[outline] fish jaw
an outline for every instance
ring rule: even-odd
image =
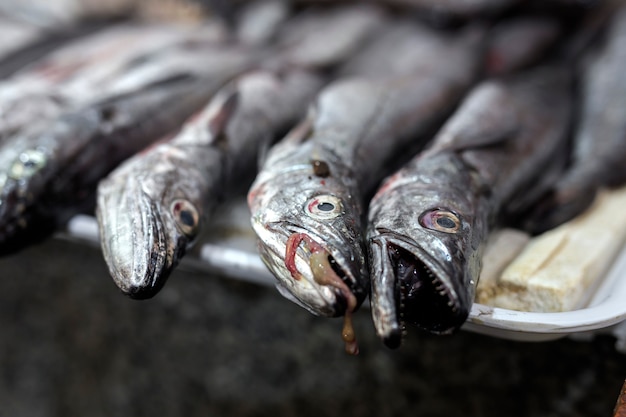
[[[370,240],[372,284],[372,314],[377,333],[388,347],[396,348],[400,345],[406,322],[413,324],[419,328],[435,334],[447,334],[456,331],[467,319],[473,295],[462,283],[472,280],[468,276],[468,270],[460,263],[451,262],[453,253],[447,252],[440,246],[436,257],[412,239],[385,231]]]
[[[358,256],[325,243],[323,232],[313,232],[289,222],[283,222],[264,224],[253,219],[253,227],[258,237],[258,247],[262,260],[277,279],[279,291],[282,295],[316,315],[331,317],[341,316],[358,308],[364,300],[368,292],[362,276],[368,276],[354,261]]]
[[[96,212],[100,229],[102,251],[110,273],[115,283],[126,295],[136,299],[147,299],[157,294],[163,286],[174,268],[185,253],[190,241],[188,237],[178,231],[171,215],[171,208],[161,204],[162,199],[156,198],[144,189],[145,184],[140,177],[117,175],[103,180],[99,186]],[[126,177],[121,184],[122,177]]]

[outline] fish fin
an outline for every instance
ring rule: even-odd
[[[164,78],[152,81],[145,85],[144,89],[154,88],[167,87],[173,84],[193,82],[199,78],[189,73],[182,72],[172,74]]]
[[[135,97],[145,91],[171,88],[177,84],[182,83],[191,83],[196,82],[197,78],[189,74],[180,73],[182,74],[174,74],[165,78],[153,81],[145,85],[138,90],[123,92],[110,97],[106,97],[102,100],[95,102],[93,106],[97,110],[103,125],[108,124],[114,124],[118,116],[117,107],[125,100]]]
[[[97,100],[93,103],[93,107],[111,108],[117,106],[119,102],[135,97],[144,92],[151,90],[166,89],[178,85],[176,84],[194,83],[198,82],[199,78],[187,73],[177,73],[148,83],[137,89],[133,89],[130,91],[126,91],[109,96],[105,96],[103,99]]]
[[[220,103],[216,108],[214,113],[208,122],[208,128],[213,138],[213,143],[222,148],[226,148],[228,144],[228,136],[226,131],[229,122],[236,110],[240,99],[240,95],[238,89],[232,88],[234,89],[228,89],[221,94],[223,98]]]
[[[257,160],[257,170],[264,165],[264,163],[267,159],[270,150],[272,146],[272,142],[270,141],[263,141],[265,142],[261,143],[258,149]]]
[[[502,85],[495,82],[489,82],[476,89],[457,112],[441,130],[435,143],[437,150],[446,150],[459,151],[472,148],[501,145],[517,135],[519,128],[519,121],[516,103],[509,90]]]
[[[516,136],[517,131],[517,127],[510,126],[500,130],[478,132],[476,131],[468,132],[469,134],[462,137],[462,140],[458,140],[452,145],[445,148],[454,151],[461,151],[469,149],[487,147],[501,145],[508,141],[510,139]]]
[[[289,131],[283,139],[279,141],[278,145],[283,144],[287,144],[292,145],[304,142],[313,135],[313,118],[307,117],[299,123]],[[262,167],[264,164],[272,147],[276,144],[270,137],[259,146],[258,155],[258,166]]]
[[[276,142],[274,137],[269,136],[267,139],[262,142],[258,149],[257,159],[258,167],[262,167],[267,159],[271,149],[275,146],[293,146],[305,142],[312,137],[314,131],[315,109],[315,105],[310,106],[306,117],[289,130],[283,138]]]
[[[305,142],[313,136],[314,130],[314,121],[317,117],[317,108],[315,104],[314,104],[309,107],[306,117],[294,128],[288,133],[284,140],[294,143],[301,143]]]

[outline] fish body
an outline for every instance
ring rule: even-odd
[[[43,35],[41,28],[31,25],[14,21],[5,17],[0,17],[0,35],[3,40],[2,45],[0,45],[0,66],[2,65],[3,61],[19,50],[26,48],[39,40]]]
[[[421,12],[427,16],[433,17],[438,20],[446,20],[455,19],[468,20],[487,16],[488,17],[496,15],[505,11],[519,3],[519,0],[380,0],[380,1],[409,8],[413,8]]]
[[[225,40],[226,36],[219,26],[210,24],[194,29],[178,25],[156,24],[116,24],[97,32],[69,42],[24,68],[15,74],[13,78],[37,78],[54,85],[91,80],[93,86],[106,75],[115,73],[137,61],[171,48],[181,46],[188,42],[200,39],[209,40],[217,43]]]
[[[208,24],[196,29],[183,28],[179,26],[161,24],[143,25],[120,24],[64,45],[0,83],[0,141],[36,120],[51,119],[64,112],[73,111],[108,97],[143,88],[148,84],[172,77],[175,71],[181,72],[182,66],[188,66],[184,70],[189,72],[191,55],[198,56],[197,48],[192,49],[191,44],[201,43],[207,46],[206,51],[202,56],[214,60],[209,64],[203,59],[197,59],[194,66],[218,71],[218,64],[224,67],[235,64],[234,59],[249,60],[248,53],[234,52],[228,56],[222,46],[225,35],[218,25]]]
[[[277,287],[282,294],[314,314],[331,317],[351,314],[363,301],[369,291],[369,282],[362,231],[365,199],[392,165],[398,164],[398,155],[423,146],[424,138],[441,123],[476,77],[480,43],[476,37],[470,42],[465,39],[448,42],[448,48],[440,48],[437,52],[444,55],[465,54],[464,66],[435,66],[426,70],[414,60],[415,68],[396,68],[395,76],[346,77],[331,84],[321,92],[304,121],[271,149],[266,160],[248,194],[252,225],[259,239],[259,251],[264,262],[277,278]],[[418,54],[423,50],[417,40],[404,44],[418,46],[412,52]],[[389,61],[395,56],[394,50],[387,50]]]
[[[275,48],[279,61],[300,67],[320,69],[330,69],[345,61],[347,57],[362,47],[383,27],[387,17],[380,9],[368,4],[354,4],[331,8],[312,8],[304,11],[287,20],[283,26],[277,31]]]
[[[475,87],[435,137],[430,146],[384,182],[370,203],[368,231],[372,285],[371,301],[373,318],[377,333],[389,347],[396,347],[400,344],[405,322],[437,334],[450,333],[462,325],[469,314],[480,272],[482,251],[491,227],[507,210],[525,206],[542,188],[546,167],[554,166],[556,171],[563,166],[558,157],[564,152],[571,110],[570,77],[562,70],[542,69],[497,81],[486,81]]]
[[[237,17],[235,31],[237,40],[245,44],[254,45],[261,45],[270,43],[274,38],[279,27],[285,24],[291,16],[291,11],[287,0],[261,0],[245,5]]]
[[[626,160],[626,79],[624,68],[626,61],[626,7],[622,7],[614,16],[605,43],[584,69],[582,77],[580,121],[574,134],[571,159],[567,171],[560,177],[537,205],[531,210],[523,224],[530,232],[539,233],[548,230],[574,217],[591,205],[598,190],[602,187],[616,187],[626,182],[626,170],[623,165]]]
[[[211,80],[188,77],[160,84],[133,94],[104,101],[81,110],[64,114],[51,122],[45,121],[9,138],[0,144],[0,253],[10,253],[48,235],[71,215],[80,210],[81,204],[89,201],[99,180],[121,161],[156,140],[180,127],[185,119],[204,104],[224,80],[215,78]]]
[[[208,79],[219,79],[221,84],[252,67],[257,66],[265,56],[265,52],[237,45],[218,44],[196,46],[177,48],[166,53],[157,55],[137,64],[118,74],[114,74],[103,84],[104,92],[101,97],[107,97],[130,93],[139,90],[147,85],[159,83],[170,78],[185,76],[201,77]]]
[[[36,80],[6,80],[0,84],[0,143],[24,127],[46,119],[52,119],[71,107],[71,103],[68,97],[60,90],[51,86],[44,85]]]
[[[560,23],[557,19],[546,16],[529,16],[504,20],[493,27],[490,33],[485,60],[485,70],[490,75],[496,75],[510,73],[525,68],[541,59],[551,47],[554,47],[562,34],[562,28]]]
[[[126,0],[84,1],[76,2],[74,1],[62,0],[52,2],[37,0],[32,0],[16,3],[10,0],[0,0],[0,13],[16,20],[26,22],[49,29],[51,29],[78,24],[82,21],[90,19],[95,20],[111,19],[117,17],[127,14],[133,7],[132,1]]]
[[[439,73],[448,80],[456,79],[457,83],[465,83],[469,76],[476,73],[474,59],[484,57],[485,29],[479,25],[470,25],[465,29],[449,32],[432,30],[432,28],[409,19],[396,19],[384,25],[380,31],[337,69],[338,77],[349,77],[354,76],[374,78],[400,76],[408,74],[428,73],[433,74]],[[456,66],[468,66],[469,71],[455,71]]]
[[[400,8],[404,11],[418,11],[425,17],[430,18],[438,22],[452,20],[466,20],[485,17],[490,17],[505,11],[520,2],[520,0],[375,0],[370,2],[377,5],[390,6],[396,8]],[[297,3],[334,4],[350,2],[345,0],[291,0]]]
[[[99,184],[97,200],[97,211],[103,254],[115,283],[126,294],[134,298],[146,298],[154,296],[164,284],[173,269],[201,231],[203,224],[228,192],[236,183],[252,179],[259,152],[296,123],[304,114],[309,103],[323,84],[323,78],[305,71],[290,70],[280,74],[269,71],[254,71],[243,75],[222,89],[205,108],[190,119],[175,137],[152,147],[126,161]]]
[[[185,74],[222,71],[220,67],[232,66],[233,56],[250,60],[256,55],[253,51],[228,44],[225,29],[217,23],[211,21],[197,27],[188,27],[181,25],[155,24],[133,25],[119,25],[92,36],[70,44],[23,72],[20,77],[40,79],[61,90],[80,104],[91,103],[101,99],[143,88],[148,85],[184,72]],[[192,61],[191,55],[197,59]]]

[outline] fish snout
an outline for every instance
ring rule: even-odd
[[[164,215],[149,197],[133,187],[127,187],[124,192],[104,191],[102,185],[98,196],[97,214],[100,230],[102,251],[112,279],[123,293],[134,299],[147,299],[156,295],[163,286],[176,262],[175,257],[180,245],[167,236]]]
[[[401,319],[402,315],[401,306],[398,302],[399,295],[397,291],[398,287],[392,262],[388,254],[387,243],[385,237],[370,238],[370,257],[371,289],[370,301],[372,318],[377,335],[382,340],[384,344],[390,348],[398,348],[401,344],[404,332],[404,324]]]

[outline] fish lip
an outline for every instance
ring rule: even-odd
[[[159,207],[143,190],[134,201],[129,197],[138,188],[129,187],[117,198],[111,193],[98,192],[98,203],[96,213],[100,227],[102,251],[111,276],[118,287],[125,295],[138,300],[152,298],[161,290],[186,248],[177,238],[172,246]],[[125,241],[119,241],[120,233],[115,234],[120,227],[127,232]],[[118,227],[106,227],[107,222],[114,224]],[[167,250],[171,245],[175,250]]]
[[[285,264],[285,255],[288,238],[292,235],[300,233],[306,235],[325,250],[335,261],[342,274],[337,274],[350,291],[356,298],[356,306],[354,310],[358,309],[368,294],[359,282],[351,268],[346,265],[348,262],[340,250],[328,246],[320,235],[310,230],[288,221],[269,222],[264,225],[257,225],[253,222],[254,229],[261,238],[266,231],[280,237],[279,242],[280,249],[274,245],[268,245],[260,238],[261,252],[269,253],[273,258],[270,266],[265,258],[265,263],[278,279],[281,286],[280,293],[284,296],[285,291],[289,292],[297,301],[290,297],[286,297],[316,315],[335,317],[344,315],[347,311],[348,301],[341,291],[328,285],[322,285],[314,281],[311,270],[307,268],[303,271],[299,269],[302,274],[302,279],[296,281],[287,270]],[[323,300],[325,305],[309,302],[300,295],[291,290],[297,282],[304,281],[309,288],[315,290],[316,294]],[[272,265],[276,266],[279,270],[275,270]],[[279,260],[280,265],[275,261]],[[329,297],[334,298],[329,301]]]
[[[393,348],[398,347],[405,332],[405,321],[411,320],[419,328],[434,334],[448,334],[457,330],[467,317],[468,311],[461,301],[458,290],[448,276],[449,268],[441,262],[435,259],[415,241],[407,236],[399,235],[393,232],[381,229],[375,237],[370,238],[371,246],[378,246],[379,255],[372,251],[373,259],[376,255],[387,262],[386,267],[381,267],[380,262],[371,264],[372,277],[372,298],[373,302],[372,313],[378,315],[375,319],[375,326],[378,334],[386,345]],[[410,313],[408,301],[400,296],[400,284],[393,268],[393,262],[386,251],[394,247],[403,250],[422,266],[429,279],[433,278],[430,284],[420,277],[419,281],[426,284],[426,296],[434,291],[443,292],[447,300],[447,306],[450,310],[450,317],[445,317],[445,324],[441,326],[426,322],[421,322],[414,317],[406,317]],[[390,279],[393,283],[393,300],[389,301],[390,295],[389,288],[381,290],[382,285],[390,285]],[[384,300],[378,299],[381,295],[388,298]]]

